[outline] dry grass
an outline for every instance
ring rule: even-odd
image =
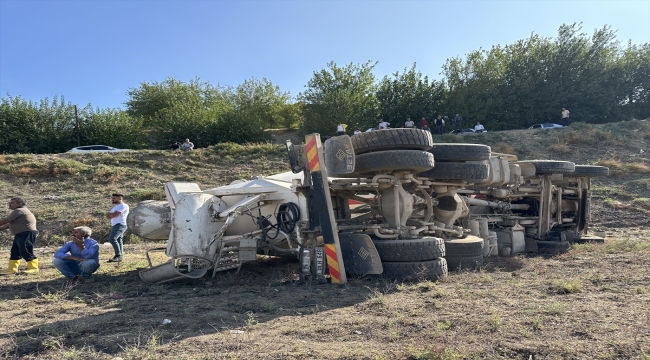
[[[600,166],[605,166],[610,168],[610,174],[615,175],[640,174],[646,174],[650,173],[650,166],[646,164],[644,160],[629,162],[631,161],[623,161],[619,159],[613,158],[603,159],[599,160],[596,164]]]
[[[215,279],[187,280],[169,284],[147,285],[139,280],[136,269],[145,265],[143,255],[146,246],[127,245],[125,262],[119,265],[103,263],[93,282],[64,289],[61,277],[45,262],[40,277],[0,277],[0,330],[0,356],[13,357],[65,359],[69,358],[208,359],[282,358],[287,359],[425,359],[600,358],[641,358],[650,351],[649,311],[646,305],[650,299],[650,281],[645,270],[650,259],[650,249],[647,231],[634,238],[613,238],[604,244],[577,245],[566,254],[550,258],[535,257],[492,258],[478,271],[453,273],[444,281],[395,282],[376,277],[352,278],[347,286],[296,282],[297,261],[271,258],[246,265],[238,275],[233,272],[221,273]],[[39,256],[43,259],[51,258],[53,249],[40,249]],[[102,262],[112,255],[110,247],[102,247]],[[21,318],[20,324],[9,320],[17,316]],[[162,325],[163,318],[171,320],[170,324]]]
[[[574,150],[566,144],[559,143],[553,145],[549,147],[549,151],[553,153],[565,155],[570,154],[574,152]]]
[[[501,153],[510,154],[516,154],[516,152],[514,148],[510,145],[509,144],[504,142],[501,142],[492,147],[492,151]]]

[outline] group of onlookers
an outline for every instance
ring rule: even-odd
[[[441,116],[443,115],[439,115],[433,120],[431,125],[424,115],[417,125],[409,116],[404,123],[404,128],[419,128],[419,129],[432,132],[436,134],[443,135],[445,131],[445,119]],[[461,132],[462,128],[463,118],[458,114],[451,120],[455,131]],[[485,127],[478,122],[473,129],[477,132],[481,132],[485,131]],[[382,128],[381,124],[386,124],[391,125],[383,120],[381,120],[379,124],[380,124],[379,129],[383,129]]]
[[[194,145],[189,139],[185,139],[185,142],[181,143],[177,141],[176,141],[169,145],[170,150],[178,150],[189,151],[193,150],[194,146]]]
[[[34,244],[39,233],[36,227],[36,219],[32,212],[26,207],[26,201],[19,197],[14,197],[9,201],[8,206],[11,211],[9,215],[4,218],[0,219],[0,230],[9,229],[14,238],[7,268],[0,271],[0,275],[10,275],[19,273],[20,262],[24,259],[27,263],[27,269],[22,272],[28,274],[39,274],[39,260],[34,253]],[[70,240],[55,252],[52,264],[58,270],[67,278],[68,284],[74,284],[80,281],[87,281],[100,266],[99,261],[99,245],[97,241],[91,238],[92,230],[89,226],[78,226],[72,230]],[[111,230],[108,241],[112,245],[115,255],[108,262],[118,263],[123,261],[123,234],[127,228],[126,221],[129,211],[129,206],[123,202],[123,195],[119,193],[113,193],[111,199],[114,206],[105,214],[111,223]]]

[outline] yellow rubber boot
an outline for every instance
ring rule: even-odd
[[[27,262],[27,265],[28,269],[24,271],[24,273],[29,274],[35,274],[39,273],[38,263],[38,259],[34,259],[32,260]]]
[[[0,275],[12,275],[17,273],[21,260],[9,260],[9,261],[7,269],[3,270],[0,271]]]

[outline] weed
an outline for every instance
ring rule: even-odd
[[[129,196],[138,202],[148,200],[158,200],[158,201],[166,199],[166,195],[162,189],[135,189]]]
[[[420,282],[417,284],[417,288],[422,292],[427,292],[433,289],[435,289],[435,284],[433,281],[429,280],[425,280],[425,281]]]
[[[43,220],[49,218],[56,217],[62,214],[66,208],[64,205],[60,205],[56,204],[58,205],[53,205],[39,208],[39,209],[32,211],[37,220]]]
[[[567,309],[567,305],[563,303],[555,302],[550,303],[546,304],[545,308],[546,312],[552,315],[556,315],[563,314],[566,310]]]
[[[370,304],[373,305],[382,306],[386,305],[387,301],[386,296],[381,292],[377,289],[374,289],[369,296]]]
[[[258,324],[258,320],[256,315],[252,312],[248,312],[247,315],[247,317],[245,321],[245,326],[250,329],[251,328]]]
[[[541,319],[538,317],[536,317],[532,319],[531,318],[530,323],[531,325],[534,330],[540,330],[541,328]]]
[[[76,217],[69,220],[68,219],[67,228],[68,226],[71,230],[72,229],[79,226],[87,226],[91,227],[97,223],[98,221],[99,220],[95,217],[87,215],[81,215],[83,216]]]
[[[641,208],[646,210],[650,210],[650,198],[639,198],[632,200],[632,203],[637,206]]]
[[[608,242],[604,243],[603,250],[607,253],[611,254],[624,253],[643,253],[645,254],[650,253],[650,242],[646,241],[642,241],[629,239],[622,239],[618,241]]]
[[[276,306],[274,302],[272,301],[264,301],[261,303],[261,307],[262,311],[267,312],[271,312],[275,310]]]
[[[435,359],[435,353],[434,353],[430,350],[414,350],[416,351],[412,351],[410,356],[409,359],[418,360],[426,360]]]
[[[551,152],[564,155],[573,153],[573,151],[568,145],[564,144],[555,144],[548,147]]]
[[[93,181],[98,182],[102,182],[113,183],[119,181],[127,172],[126,168],[112,166],[108,166],[103,164],[99,164],[91,169],[91,177]]]
[[[493,332],[499,331],[501,329],[502,325],[502,320],[500,316],[495,314],[489,317],[487,321],[488,325],[490,326],[490,330]]]
[[[572,280],[568,281],[560,280],[553,281],[552,286],[555,292],[559,294],[567,294],[579,292],[581,291],[582,285],[579,280]]]
[[[57,302],[64,299],[65,297],[66,296],[59,292],[52,293],[50,292],[46,293],[41,293],[41,296],[46,300],[49,302]]]
[[[134,339],[130,341],[125,341],[125,345],[120,345],[120,346],[127,356],[127,358],[140,359],[156,359],[155,351],[157,350],[160,344],[160,337],[155,333],[151,333],[145,340],[141,333]]]
[[[629,172],[634,173],[641,173],[643,174],[650,173],[650,166],[644,163],[631,163],[627,165]]]
[[[450,320],[442,320],[444,321],[440,321],[436,322],[436,329],[442,331],[450,330],[452,326],[452,324]]]

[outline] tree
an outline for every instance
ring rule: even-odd
[[[369,61],[363,64],[357,65],[351,63],[344,67],[339,67],[333,61],[327,64],[328,68],[314,73],[307,85],[307,89],[299,95],[299,99],[305,103],[303,129],[307,132],[318,132],[324,134],[332,134],[336,132],[336,126],[338,122],[349,125],[349,129],[370,127],[377,124],[379,113],[379,103],[376,96],[375,77],[372,71],[377,63]]]
[[[447,108],[458,109],[469,118],[474,117],[494,130],[526,127],[533,123],[559,121],[562,106],[570,109],[572,119],[596,123],[615,121],[624,118],[648,116],[648,80],[650,73],[648,43],[638,47],[630,44],[627,49],[622,49],[613,31],[607,26],[595,30],[591,37],[581,32],[581,24],[573,24],[560,26],[557,38],[543,38],[533,34],[528,38],[503,47],[499,45],[493,46],[490,51],[479,50],[469,53],[465,59],[457,58],[448,59],[442,69],[449,89],[446,99]]]
[[[140,148],[145,146],[145,135],[142,129],[142,121],[130,117],[124,111],[109,109],[102,110],[98,109],[94,110],[90,104],[79,112],[79,131],[76,127],[74,104],[65,102],[63,97],[59,98],[55,96],[51,103],[48,98],[41,100],[39,104],[16,97],[2,98],[0,107],[0,152],[13,153],[56,153],[66,151],[77,145],[77,130],[80,134],[82,145],[103,144],[119,147]]]
[[[376,95],[380,105],[381,116],[392,124],[392,126],[402,126],[406,120],[407,117],[411,117],[416,124],[418,119],[423,116],[430,118],[443,111],[444,87],[444,83],[433,81],[430,84],[427,76],[422,77],[422,73],[416,70],[416,64],[414,63],[410,70],[405,69],[401,74],[398,72],[394,73],[392,78],[385,76],[379,83]]]
[[[128,89],[127,93],[130,99],[125,102],[127,114],[135,118],[143,117],[145,127],[153,127],[160,124],[155,124],[156,116],[161,110],[173,107],[180,103],[189,102],[198,107],[194,110],[204,109],[208,109],[216,102],[223,100],[223,88],[213,86],[207,82],[203,82],[198,78],[193,79],[186,83],[170,77],[161,82],[141,83],[140,88],[132,88]]]
[[[137,149],[146,147],[147,141],[146,134],[143,128],[143,121],[141,117],[135,119],[130,116],[124,110],[106,108],[102,109],[98,108],[94,109],[89,105],[81,111],[80,118],[80,129],[82,144],[104,144],[120,148],[130,148]]]
[[[623,114],[629,118],[643,119],[650,118],[650,43],[646,43],[638,46],[628,43],[619,60],[620,70],[620,78],[622,81],[622,95],[620,101]]]

